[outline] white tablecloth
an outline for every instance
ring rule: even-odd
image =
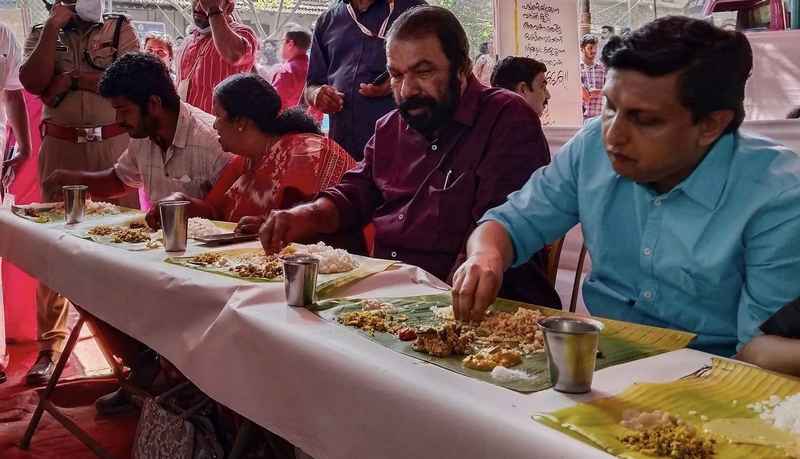
[[[531,421],[532,413],[568,406],[580,400],[615,393],[636,381],[666,381],[685,375],[709,362],[709,355],[688,349],[598,371],[592,395],[570,396],[549,390],[526,395],[478,381],[388,350],[343,327],[322,320],[310,311],[286,307],[281,284],[255,284],[163,263],[164,251],[133,253],[79,239],[51,227],[31,223],[2,210],[0,214],[0,254],[62,293],[98,317],[152,347],[166,357],[206,393],[260,425],[280,435],[317,458],[454,458],[607,457],[604,453]],[[414,267],[404,266],[398,270],[382,273],[351,286],[345,294],[364,296],[402,296],[437,292],[442,283]]]

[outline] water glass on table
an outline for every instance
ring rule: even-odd
[[[85,216],[86,200],[86,196],[88,188],[86,185],[67,185],[62,187],[64,202],[65,220],[67,224],[74,224],[82,222]]]
[[[162,229],[163,229],[164,246],[166,251],[173,252],[184,251],[187,245],[188,227],[188,223],[187,208],[190,203],[189,201],[163,201],[158,203]]]
[[[546,355],[548,363],[549,376],[555,390],[567,393],[585,393],[590,391],[596,362],[599,340],[599,335],[603,328],[603,323],[592,319],[573,317],[550,317],[539,320],[539,325],[544,334]]]
[[[284,282],[287,305],[294,307],[306,307],[316,303],[316,284],[319,265],[319,259],[312,256],[299,254],[297,255],[288,255],[281,258],[283,264]]]

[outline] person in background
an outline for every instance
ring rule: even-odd
[[[322,190],[339,183],[344,173],[356,165],[353,159],[332,140],[321,135],[314,121],[299,109],[281,110],[281,100],[275,89],[260,76],[252,74],[230,76],[215,89],[214,105],[215,127],[224,150],[236,155],[205,199],[198,199],[178,192],[167,199],[191,201],[187,214],[223,221],[238,222],[237,232],[256,233],[268,213],[274,209],[284,209],[311,200]],[[150,220],[158,220],[157,212],[153,211]]]
[[[307,84],[304,96],[308,105],[330,116],[330,137],[345,149],[356,160],[363,158],[364,147],[374,133],[376,120],[395,108],[388,79],[382,82],[374,80],[386,72],[385,35],[394,20],[401,14],[411,8],[426,3],[422,0],[337,0],[317,21],[312,43]]]
[[[537,115],[521,98],[505,90],[483,86],[472,74],[467,36],[456,18],[447,8],[420,5],[398,17],[387,36],[387,58],[392,88],[398,108],[377,121],[374,136],[366,146],[364,160],[354,169],[345,174],[340,184],[323,192],[312,203],[270,213],[260,232],[262,246],[269,253],[277,252],[290,242],[309,240],[338,231],[357,231],[372,222],[376,231],[374,257],[400,260],[417,266],[446,281],[463,258],[466,238],[483,212],[502,202],[509,193],[519,188],[531,173],[549,162],[550,154]],[[553,306],[561,305],[558,296],[544,276],[544,259],[540,256],[517,269],[506,278],[503,292],[506,298]]]
[[[34,26],[26,41],[25,50],[26,58],[20,69],[20,81],[29,92],[40,97],[44,104],[42,128],[43,138],[39,154],[39,179],[44,180],[55,169],[67,169],[79,171],[95,171],[111,167],[127,146],[129,138],[124,128],[116,121],[115,112],[110,103],[98,94],[97,83],[105,68],[126,52],[140,50],[139,42],[134,29],[125,15],[103,14],[104,1],[99,0],[82,0],[81,12],[76,13],[76,3],[67,4],[57,1],[53,4],[49,17],[43,25]],[[37,317],[40,353],[25,379],[28,385],[42,385],[47,383],[65,343],[67,332],[68,301],[43,284],[37,290]],[[42,199],[47,202],[63,200],[61,188],[41,183]],[[138,197],[132,196],[117,200],[117,204],[132,208],[138,207]]]
[[[748,355],[761,324],[788,302],[800,296],[800,245],[800,158],[797,153],[764,138],[747,135],[739,130],[745,116],[744,103],[745,86],[753,65],[752,49],[744,33],[722,30],[705,21],[682,16],[670,16],[653,21],[624,37],[613,37],[604,50],[603,61],[610,69],[605,89],[606,103],[601,119],[591,121],[563,147],[550,166],[535,173],[520,191],[510,195],[506,203],[488,212],[468,241],[468,260],[457,272],[453,286],[455,317],[480,319],[496,293],[505,268],[523,262],[529,255],[580,223],[594,267],[582,290],[589,312],[602,317],[688,331],[697,335],[689,347],[724,356]]]
[[[172,42],[169,36],[157,33],[149,33],[145,38],[143,42],[144,47],[143,51],[147,53],[155,56],[164,62],[170,72],[171,77],[175,82],[176,76],[174,69],[174,51]],[[140,206],[140,210],[147,211],[153,207],[153,203],[151,203],[145,191],[144,187],[140,187],[138,190]]]
[[[185,40],[177,67],[177,80],[178,94],[182,100],[206,112],[211,113],[214,87],[230,75],[251,72],[258,49],[258,41],[252,29],[234,20],[233,15],[235,0],[192,0],[193,18],[196,27]]]
[[[311,35],[303,30],[289,30],[284,34],[283,43],[281,47],[281,56],[283,63],[277,69],[271,81],[281,100],[281,108],[284,110],[295,107],[299,104],[307,78],[309,65],[308,50],[311,44]]]
[[[587,34],[581,38],[580,45],[580,69],[583,110],[583,115],[584,121],[599,116],[601,112],[603,104],[603,88],[605,84],[606,72],[606,68],[600,61],[596,59],[598,51],[598,39],[595,35]]]
[[[607,25],[601,26],[601,32],[599,41],[598,46],[598,51],[602,56],[602,50],[611,37],[615,35],[615,31],[613,26]]]
[[[276,70],[280,67],[280,61],[278,57],[278,44],[276,44],[277,40],[271,39],[266,39],[261,44],[259,52],[257,54],[254,66],[255,72],[267,81],[272,81]]]
[[[480,53],[476,58],[473,68],[473,73],[478,80],[485,85],[490,86],[490,80],[495,65],[497,61],[497,57],[494,52],[493,41],[489,41],[481,44],[479,49]]]
[[[12,31],[4,24],[0,23],[0,80],[0,152],[2,152],[2,162],[0,168],[4,198],[9,189],[14,173],[14,169],[22,164],[31,154],[31,137],[29,132],[27,111],[23,93],[23,87],[19,79],[19,71],[22,55],[19,45]],[[5,382],[7,378],[5,371],[8,361],[6,350],[6,336],[4,308],[0,307],[0,384]],[[18,143],[18,147],[13,154],[6,154],[5,122],[7,117]],[[3,290],[5,295],[6,287],[3,283]],[[11,200],[10,195],[7,201]]]
[[[144,38],[143,42],[144,52],[154,55],[162,60],[173,75],[173,64],[174,53],[172,40],[167,35],[155,33],[150,33]]]
[[[541,119],[550,98],[550,94],[547,87],[546,73],[547,69],[545,64],[532,58],[509,56],[499,61],[493,71],[491,78],[491,86],[503,88],[519,94],[533,109]]]

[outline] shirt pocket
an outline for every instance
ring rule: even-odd
[[[62,73],[71,72],[75,70],[74,56],[72,50],[59,42],[56,47],[55,56],[55,67],[56,73]]]
[[[118,51],[110,42],[91,41],[85,55],[87,62],[93,70],[103,70],[109,67],[114,61]]]
[[[459,252],[463,246],[468,232],[474,223],[474,219],[472,215],[476,178],[474,174],[466,171],[459,173],[453,172],[445,188],[439,188],[433,185],[429,185],[429,201],[431,206],[436,206],[438,218],[438,227],[436,231],[436,249],[447,252]]]
[[[361,60],[361,64],[369,75],[369,81],[364,81],[364,83],[369,83],[387,70],[386,54],[385,49],[385,41],[375,37],[365,37],[364,50],[364,59]]]
[[[187,175],[183,175],[179,177],[169,177],[169,185],[173,191],[179,191],[191,197],[199,199],[204,199],[210,188],[207,180],[203,178],[193,178]]]

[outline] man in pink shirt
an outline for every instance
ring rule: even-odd
[[[281,52],[281,56],[284,62],[280,66],[275,73],[272,80],[272,84],[280,96],[283,110],[298,106],[305,84],[309,66],[309,59],[307,53],[311,43],[311,35],[303,30],[294,30],[285,33]]]
[[[212,111],[213,88],[220,82],[232,74],[247,72],[252,70],[258,45],[258,41],[252,29],[235,21],[232,15],[235,2],[231,0],[192,0],[193,18],[196,28],[186,40],[178,61],[177,90],[182,100],[208,113]]]

